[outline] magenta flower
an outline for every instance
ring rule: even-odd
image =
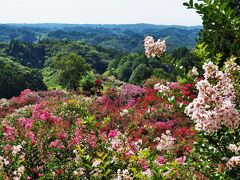
[[[51,115],[49,112],[45,111],[40,115],[40,119],[43,120],[45,120],[50,119]]]
[[[108,137],[113,139],[114,138],[117,136],[117,131],[114,130],[110,130],[109,135],[108,133]]]

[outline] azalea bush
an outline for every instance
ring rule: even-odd
[[[161,178],[183,177],[187,175],[178,171],[185,162],[187,154],[191,152],[191,148],[195,131],[191,128],[191,124],[183,112],[176,110],[174,105],[166,99],[159,97],[156,90],[152,88],[143,88],[138,86],[125,84],[119,89],[109,89],[106,93],[99,97],[85,97],[61,91],[43,92],[33,92],[29,90],[22,92],[21,96],[7,100],[1,100],[1,135],[0,166],[2,179],[11,178],[16,179],[57,178],[74,179],[80,177],[84,179],[99,178],[126,178],[130,179],[137,178],[148,178],[152,177]],[[186,95],[187,89],[180,85],[171,85],[172,91],[175,91],[188,99]],[[181,103],[187,104],[182,96],[181,98],[177,98],[177,106]]]

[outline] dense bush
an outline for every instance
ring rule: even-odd
[[[226,59],[232,55],[240,56],[240,1],[236,0],[215,0],[211,1],[209,0],[205,0],[202,2],[195,2],[194,0],[190,0],[189,3],[184,3],[188,8],[195,9],[199,15],[201,15],[203,22],[203,28],[200,33],[199,43],[205,43],[208,45],[207,50],[209,53],[210,57],[215,57],[219,52],[223,57],[220,61],[220,65],[223,66]]]
[[[59,78],[60,84],[67,88],[67,89],[71,89],[76,90],[79,86],[79,82],[83,75],[85,75],[88,69],[89,71],[90,67],[89,65],[85,63],[85,59],[84,59],[80,56],[74,53],[71,53],[71,54],[64,56],[60,57],[56,57],[54,60],[54,67],[58,72],[59,70]]]
[[[14,96],[18,96],[22,90],[26,89],[39,90],[45,90],[46,88],[43,82],[42,76],[40,72],[38,70],[34,70],[23,66],[19,64],[14,62],[7,58],[0,57],[0,88],[0,98],[10,98]]]

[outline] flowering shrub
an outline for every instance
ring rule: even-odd
[[[204,75],[204,79],[198,82],[197,81],[198,96],[192,103],[188,105],[186,109],[186,113],[196,122],[196,130],[202,130],[207,133],[211,133],[220,129],[222,124],[229,128],[234,130],[238,128],[240,123],[239,114],[235,108],[236,93],[235,92],[234,85],[230,78],[223,72],[218,70],[218,67],[211,62],[203,64],[203,68],[205,72]]]
[[[57,178],[70,179],[82,177],[87,179],[96,177],[101,178],[127,178],[132,179],[137,178],[164,177],[169,178],[177,176],[184,176],[176,170],[184,164],[186,156],[190,151],[194,133],[191,129],[188,119],[184,115],[184,113],[175,111],[171,103],[157,95],[157,91],[151,88],[142,88],[138,86],[125,84],[119,91],[113,89],[100,97],[85,97],[58,91],[48,92],[32,92],[28,90],[23,92],[20,97],[15,98],[8,100],[1,100],[1,107],[5,107],[5,114],[1,117],[0,136],[1,140],[0,161],[1,179],[11,178],[16,179]],[[16,106],[13,102],[17,101]],[[184,146],[187,142],[188,146]]]
[[[197,171],[202,173],[206,177],[224,178],[239,177],[240,160],[238,155],[239,151],[239,139],[240,135],[239,126],[240,121],[239,108],[239,86],[240,68],[234,61],[233,57],[226,62],[225,71],[220,71],[217,66],[210,62],[203,64],[204,74],[204,79],[200,80],[196,85],[198,92],[198,96],[186,107],[185,112],[196,122],[195,128],[198,130],[204,132],[198,134],[199,140],[195,143],[195,147],[192,156],[192,160],[199,163],[194,165]]]

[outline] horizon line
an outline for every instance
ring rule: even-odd
[[[202,24],[194,25],[189,25],[173,24],[163,24],[147,23],[76,23],[54,22],[28,22],[30,23],[26,22],[7,22],[1,23],[0,21],[0,25],[36,25],[47,24],[54,25],[52,24],[69,25],[148,25],[165,26],[181,26],[190,27],[199,26],[203,26]]]

